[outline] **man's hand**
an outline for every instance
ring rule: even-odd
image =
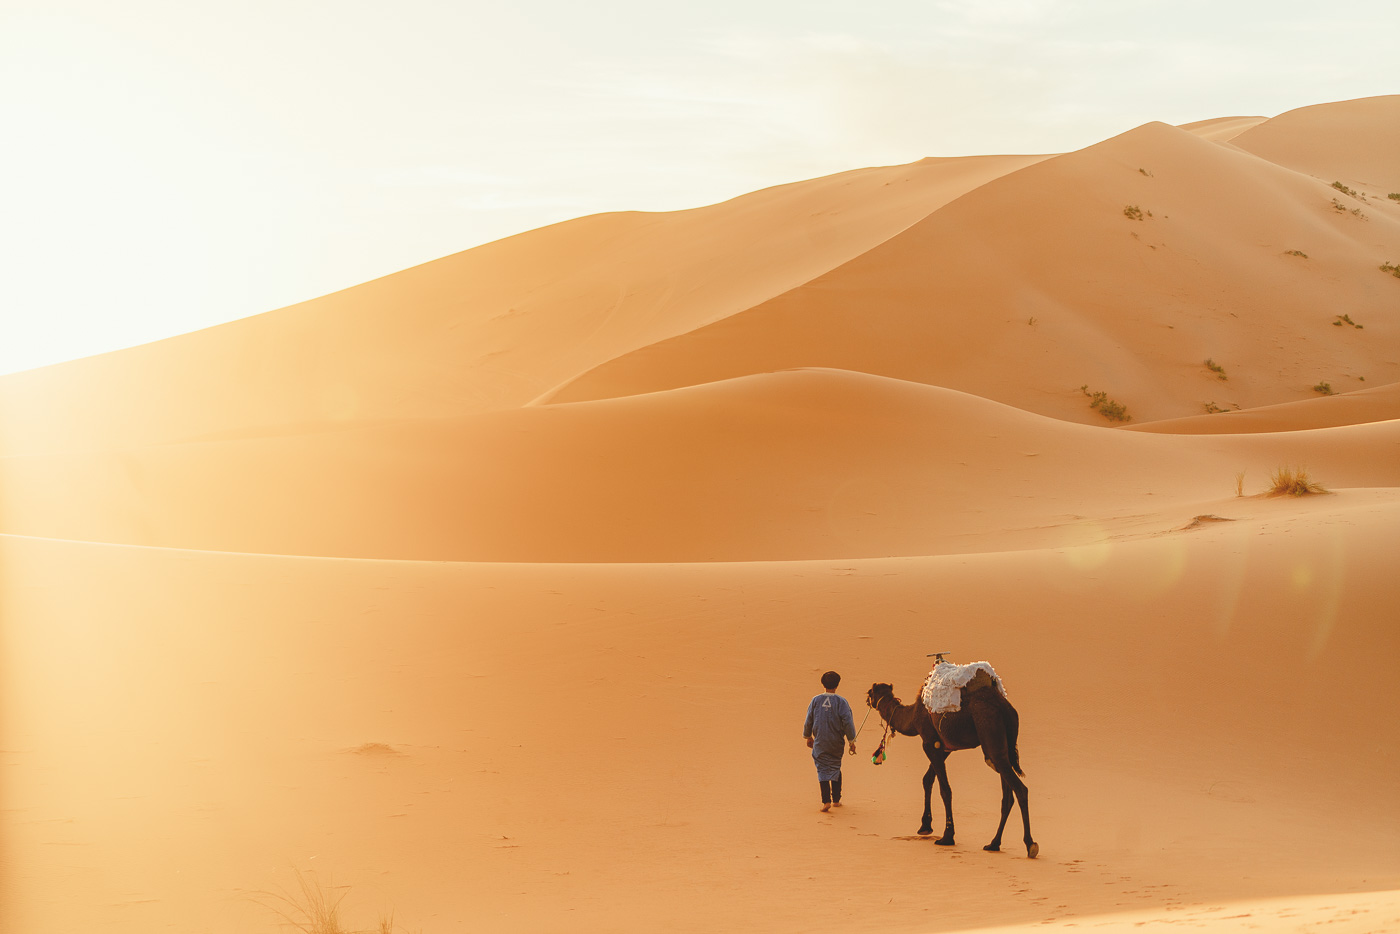
[[[856,755],[857,753],[856,743],[852,740],[849,744],[849,755]]]
[[[806,738],[806,744],[808,748],[813,748],[814,744],[814,738],[810,736]]]

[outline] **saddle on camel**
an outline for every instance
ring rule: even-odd
[[[889,683],[874,683],[867,695],[867,705],[878,712],[890,732],[919,737],[931,765],[923,777],[924,809],[918,835],[932,835],[931,792],[936,779],[945,808],[945,831],[935,843],[946,846],[954,845],[953,800],[945,765],[950,752],[981,746],[986,764],[1000,775],[1002,786],[1001,818],[995,836],[983,850],[998,851],[1013,802],[1019,805],[1024,825],[1024,840],[1029,858],[1036,858],[1040,849],[1031,834],[1028,807],[1028,789],[1023,780],[1016,743],[1020,717],[1007,698],[1003,684],[990,664],[983,661],[961,666],[946,661],[941,653],[924,684],[919,701],[912,704],[902,704]]]

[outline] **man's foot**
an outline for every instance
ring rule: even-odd
[[[832,806],[835,807],[839,807],[843,806],[841,802],[839,800],[837,801],[832,802]]]
[[[823,804],[820,810],[823,812],[829,812],[832,805],[829,803],[823,803]]]

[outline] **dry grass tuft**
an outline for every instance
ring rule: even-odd
[[[253,900],[280,917],[284,923],[302,934],[393,934],[396,930],[392,913],[382,916],[374,929],[354,929],[346,927],[340,917],[340,904],[346,893],[333,897],[328,896],[314,877],[310,879],[299,870],[295,870],[298,891],[258,892]]]
[[[1238,498],[1243,496],[1243,488],[1245,475],[1245,471],[1240,471],[1235,474],[1235,494]]]
[[[1285,467],[1278,467],[1271,476],[1272,485],[1267,494],[1271,496],[1289,495],[1296,496],[1331,492],[1311,479],[1306,469],[1301,467],[1296,469]]]

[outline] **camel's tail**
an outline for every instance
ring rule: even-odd
[[[1006,718],[1006,731],[1009,762],[1017,775],[1024,777],[1024,773],[1021,767],[1017,745],[1017,739],[1019,731],[1019,715],[1013,706],[1007,700],[1005,704]]]

